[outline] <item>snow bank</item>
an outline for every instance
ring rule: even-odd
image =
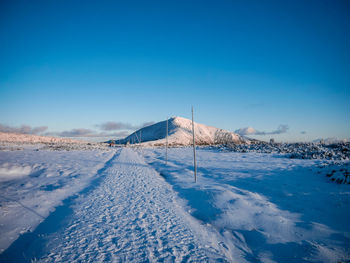
[[[15,165],[11,166],[9,163],[5,163],[1,165],[0,166],[0,182],[2,182],[17,179],[27,176],[31,173],[32,169],[30,166],[23,166]]]

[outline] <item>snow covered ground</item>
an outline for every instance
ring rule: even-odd
[[[333,164],[329,165],[330,161],[317,159],[304,160],[287,158],[282,154],[250,153],[240,153],[212,148],[198,148],[198,182],[194,184],[192,168],[192,148],[169,148],[168,164],[165,165],[165,148],[103,148],[86,149],[58,147],[57,149],[32,146],[9,151],[0,151],[0,244],[3,251],[0,255],[0,262],[100,262],[104,261],[125,262],[209,262],[350,262],[350,184],[335,184],[327,175]],[[348,161],[344,161],[336,167],[348,167]]]
[[[350,262],[350,190],[349,185],[341,185],[332,183],[326,175],[329,161],[323,160],[308,160],[290,159],[278,154],[248,153],[225,152],[214,149],[203,148],[197,151],[198,165],[198,183],[194,183],[192,168],[192,148],[173,148],[169,150],[168,165],[164,165],[165,154],[163,149],[142,149],[147,162],[155,168],[173,187],[180,197],[187,201],[193,216],[205,224],[210,224],[213,228],[218,230],[221,236],[226,238],[225,246],[236,252],[231,246],[239,249],[239,262],[246,260],[250,262]],[[349,161],[343,162],[343,166],[348,167]]]
[[[0,207],[1,211],[0,222],[0,252],[4,251],[20,234],[34,230],[36,226],[44,220],[63,200],[87,186],[94,177],[99,169],[113,156],[113,152],[93,151],[61,151],[57,152],[44,150],[37,150],[37,148],[28,147],[22,150],[12,151],[0,151]]]
[[[340,142],[332,144],[310,143],[274,143],[258,142],[258,141],[251,144],[229,144],[220,147],[224,150],[246,153],[247,152],[270,153],[274,153],[285,154],[287,157],[295,159],[323,159],[339,161],[346,160],[350,160],[350,142]]]

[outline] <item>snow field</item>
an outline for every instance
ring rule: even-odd
[[[60,205],[62,200],[86,187],[99,169],[113,156],[113,152],[93,151],[56,152],[50,151],[36,151],[32,149],[17,151],[0,151],[0,209],[1,213],[0,220],[0,252],[3,252],[20,234],[35,230],[33,229],[40,223],[53,211],[56,206]]]
[[[212,225],[226,240],[225,246],[229,246],[229,242],[233,243],[241,252],[241,260],[266,262],[343,262],[350,259],[350,227],[348,223],[350,219],[350,205],[349,201],[350,191],[348,185],[336,185],[329,180],[319,167],[324,162],[320,160],[298,160],[285,158],[281,155],[246,153],[223,152],[219,150],[202,148],[197,150],[198,166],[198,181],[196,185],[193,181],[193,170],[192,148],[169,148],[168,167],[165,166],[165,161],[164,149],[157,149],[143,149],[143,153],[147,162],[163,175],[180,197],[187,201],[187,205],[192,208],[191,214],[204,223]]]
[[[0,255],[0,262],[100,262],[104,261],[121,262],[337,262],[350,262],[350,222],[349,184],[334,184],[326,174],[339,175],[333,166],[326,166],[327,160],[310,160],[290,159],[281,154],[227,152],[213,148],[199,148],[197,152],[198,168],[198,182],[194,184],[191,148],[170,148],[168,162],[165,167],[165,148],[117,148],[113,150],[55,151],[42,150],[38,151],[34,147],[23,150],[0,152],[0,171],[2,175],[0,201],[0,244],[5,248],[13,244]],[[348,163],[338,163],[336,167],[345,171]]]

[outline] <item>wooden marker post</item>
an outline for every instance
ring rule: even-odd
[[[166,164],[167,166],[168,154],[168,118],[167,116],[166,125]]]
[[[193,141],[193,146],[194,162],[194,179],[196,184],[197,180],[197,172],[196,157],[196,153],[195,146],[196,148],[195,141],[195,135],[194,126],[193,109],[193,105],[192,107],[192,125]]]

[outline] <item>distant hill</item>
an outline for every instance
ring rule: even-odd
[[[5,142],[26,143],[68,143],[83,144],[87,142],[82,141],[65,138],[52,137],[46,136],[41,136],[29,134],[8,133],[6,133],[0,132],[0,142]]]
[[[246,143],[250,143],[250,140],[235,133],[225,130],[194,122],[195,130],[195,139],[197,145],[208,145],[228,143],[235,143],[239,144]],[[116,140],[116,143],[120,144],[124,144],[128,143],[132,144],[141,142],[146,145],[155,146],[165,145],[166,141],[166,121],[162,121],[140,129],[121,140]],[[180,117],[173,117],[168,120],[168,142],[170,146],[186,146],[192,144],[192,121],[188,119]]]

